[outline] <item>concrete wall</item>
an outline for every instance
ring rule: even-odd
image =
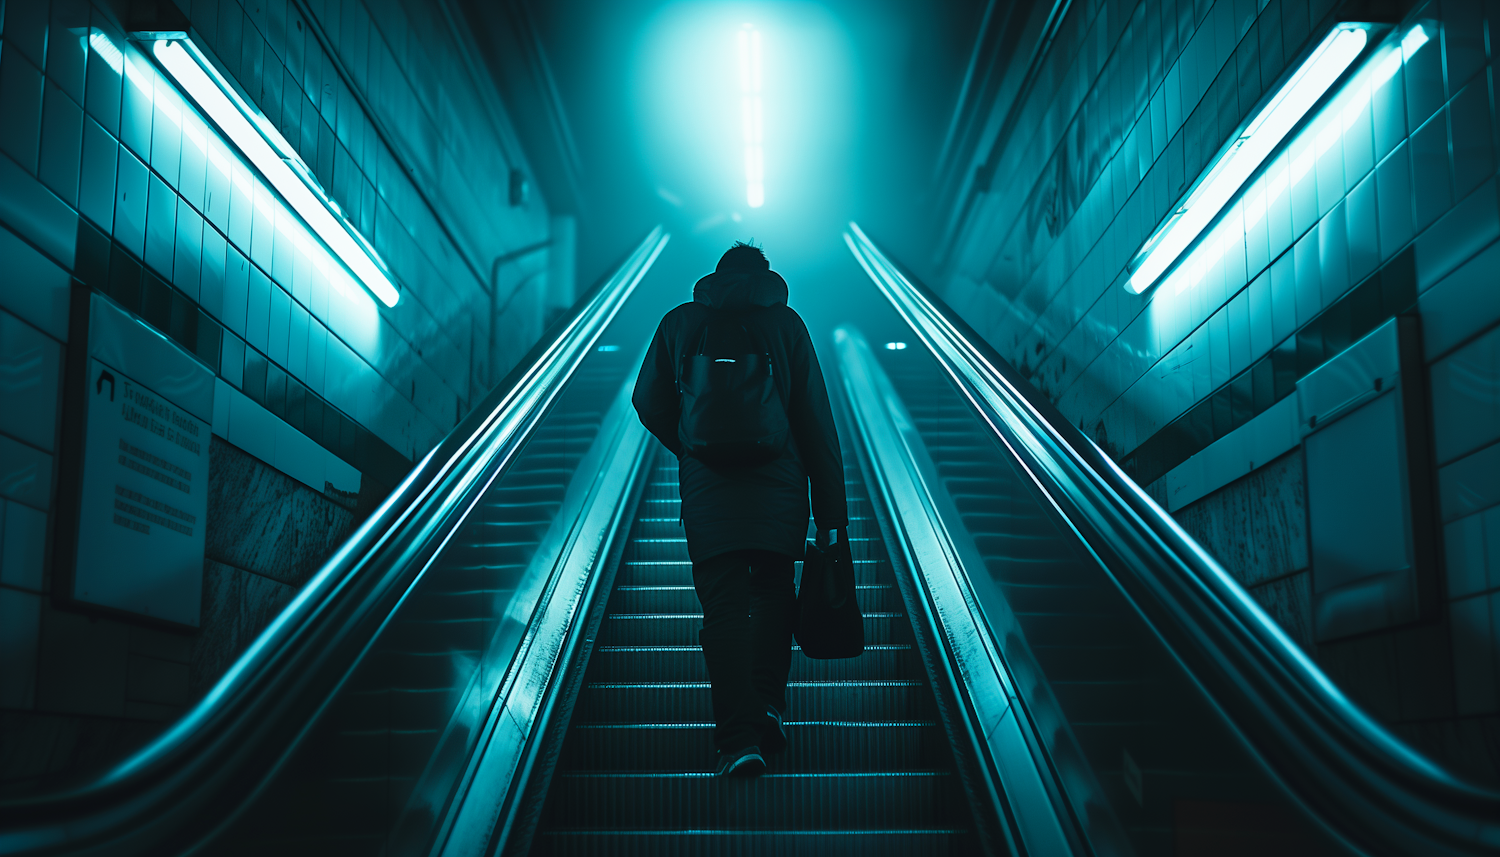
[[[1030,91],[1018,102],[1017,132],[998,146],[994,184],[963,222],[936,284],[947,300],[1137,479],[1164,497],[1163,476],[1291,394],[1299,379],[1398,312],[1419,315],[1431,390],[1430,415],[1443,538],[1443,609],[1436,620],[1314,647],[1308,629],[1306,489],[1297,451],[1176,512],[1183,525],[1206,545],[1362,705],[1454,768],[1490,782],[1500,781],[1500,550],[1500,488],[1500,345],[1500,200],[1497,196],[1494,9],[1476,0],[1438,0],[1395,7],[1340,5],[1330,0],[1109,0],[1072,5]],[[1253,111],[1335,21],[1383,18],[1401,22],[1369,61],[1273,156],[1172,276],[1140,296],[1125,289],[1128,262]],[[1383,76],[1375,68],[1419,26],[1428,39]]]
[[[388,264],[402,293],[396,308],[386,308],[364,294],[266,185],[126,34],[130,4],[121,0],[7,0],[0,10],[0,792],[25,792],[105,763],[159,731],[205,690],[367,512],[520,357],[541,332],[547,302],[513,297],[507,287],[540,280],[539,296],[549,294],[548,251],[514,255],[519,248],[548,245],[550,212],[538,193],[516,206],[508,199],[511,171],[530,172],[492,83],[471,62],[473,46],[440,4],[371,0],[176,0],[194,39],[294,147],[321,185]],[[78,287],[105,296],[217,374],[201,631],[185,632],[62,606],[53,587],[51,532],[56,526],[63,390],[69,352],[69,294]]]

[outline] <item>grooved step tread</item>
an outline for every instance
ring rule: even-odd
[[[532,852],[546,854],[967,854],[976,848],[967,803],[923,664],[913,644],[906,608],[892,575],[857,469],[846,468],[851,489],[849,541],[854,552],[858,598],[865,618],[867,650],[860,658],[828,661],[808,659],[794,646],[784,725],[789,747],[768,758],[769,772],[753,781],[714,777],[711,691],[697,638],[702,619],[683,534],[678,527],[675,469],[660,468],[650,478],[609,599],[554,773]]]

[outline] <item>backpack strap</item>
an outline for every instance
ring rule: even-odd
[[[710,310],[710,315],[704,322],[700,330],[696,351],[680,355],[674,367],[675,377],[675,387],[680,395],[682,388],[681,383],[684,362],[690,357],[704,354],[707,344],[709,328],[715,317],[711,314],[718,311]]]
[[[680,394],[683,362],[687,357],[705,354],[707,346],[710,328],[717,319],[721,318],[720,314],[735,313],[735,318],[751,347],[758,346],[766,358],[768,372],[773,378],[779,392],[780,389],[779,377],[774,373],[774,366],[766,340],[750,330],[743,320],[743,311],[711,309],[700,330],[696,349],[690,353],[682,355],[674,368],[676,387]]]

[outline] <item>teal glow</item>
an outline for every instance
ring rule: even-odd
[[[633,52],[629,102],[645,183],[682,232],[715,243],[754,239],[781,265],[792,254],[822,255],[844,219],[845,209],[858,192],[852,177],[861,158],[858,140],[862,100],[854,42],[844,22],[826,4],[805,2],[689,2],[666,3],[645,22]]]
[[[400,295],[389,276],[387,267],[357,229],[328,204],[328,197],[310,178],[305,165],[295,170],[289,164],[298,161],[290,146],[259,112],[247,104],[189,40],[164,40],[153,43],[153,53],[169,75],[202,110],[300,216],[305,223],[352,272],[360,284],[387,306],[395,307]],[[268,199],[262,215],[273,217]],[[136,72],[133,66],[127,65],[127,74]],[[257,197],[257,208],[263,208]]]
[[[748,23],[742,26],[739,35],[739,55],[741,90],[741,108],[744,143],[747,205],[752,208],[760,208],[764,203],[764,111],[762,97],[762,38],[760,32]]]
[[[123,54],[101,30],[94,28],[89,37],[89,43],[94,50],[116,74],[124,74],[124,63]]]

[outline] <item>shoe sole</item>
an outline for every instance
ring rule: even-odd
[[[737,759],[718,775],[726,777],[754,777],[763,774],[767,767],[764,759],[759,753],[750,753]]]

